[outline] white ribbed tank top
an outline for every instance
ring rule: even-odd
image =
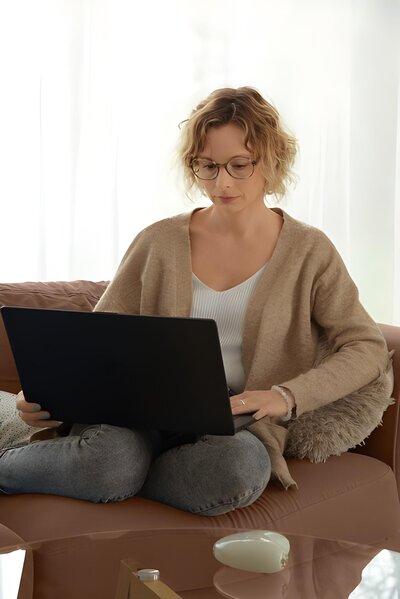
[[[211,318],[215,320],[217,325],[226,377],[228,386],[237,393],[244,391],[245,381],[245,376],[241,359],[244,322],[247,308],[251,295],[268,263],[248,279],[240,284],[227,290],[221,291],[213,290],[202,282],[196,275],[192,273],[193,294],[191,316],[201,318]]]

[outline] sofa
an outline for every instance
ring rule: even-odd
[[[400,396],[400,327],[380,325],[389,347],[395,350],[394,359],[395,385],[393,395],[395,401],[385,412],[382,424],[374,430],[364,444],[339,456],[334,456],[322,463],[312,463],[307,460],[291,459],[287,462],[293,477],[298,482],[298,489],[291,488],[286,492],[278,482],[271,482],[261,497],[252,506],[216,517],[198,516],[136,496],[120,503],[98,504],[58,496],[26,494],[0,497],[0,546],[5,551],[12,545],[27,543],[31,546],[18,599],[69,599],[82,597],[113,598],[121,558],[128,558],[125,533],[133,534],[137,531],[155,531],[174,529],[266,529],[330,539],[340,539],[371,545],[400,549],[400,445],[398,431]],[[37,307],[58,309],[91,310],[106,287],[107,282],[73,281],[0,284],[0,305]],[[21,389],[5,330],[0,318],[0,390],[16,393]],[[84,543],[83,539],[103,539],[103,542]]]

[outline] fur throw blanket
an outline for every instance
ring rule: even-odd
[[[312,462],[325,462],[329,456],[341,454],[361,443],[369,436],[374,429],[382,423],[382,416],[388,406],[395,402],[391,396],[393,389],[393,380],[392,350],[389,354],[388,366],[386,372],[366,386],[334,402],[302,415],[289,421],[288,426],[288,437],[284,457],[308,458]],[[317,363],[322,362],[330,353],[327,345],[324,340],[320,346],[320,350]]]

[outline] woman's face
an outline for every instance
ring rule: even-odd
[[[252,176],[245,179],[238,179],[231,176],[224,167],[220,167],[217,178],[210,180],[198,180],[215,206],[227,207],[229,209],[237,211],[263,202],[265,179],[260,171],[259,164],[256,164]],[[245,158],[253,160],[254,156],[246,147],[244,141],[245,136],[243,130],[234,124],[228,124],[218,127],[211,127],[207,134],[205,147],[197,158],[205,158],[220,164],[225,164],[233,158]]]

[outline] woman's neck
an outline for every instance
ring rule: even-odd
[[[249,209],[234,212],[218,206],[213,205],[197,212],[197,222],[199,226],[206,229],[211,233],[222,235],[232,236],[243,239],[252,238],[261,233],[271,231],[271,229],[281,228],[283,221],[282,217],[262,203]]]

